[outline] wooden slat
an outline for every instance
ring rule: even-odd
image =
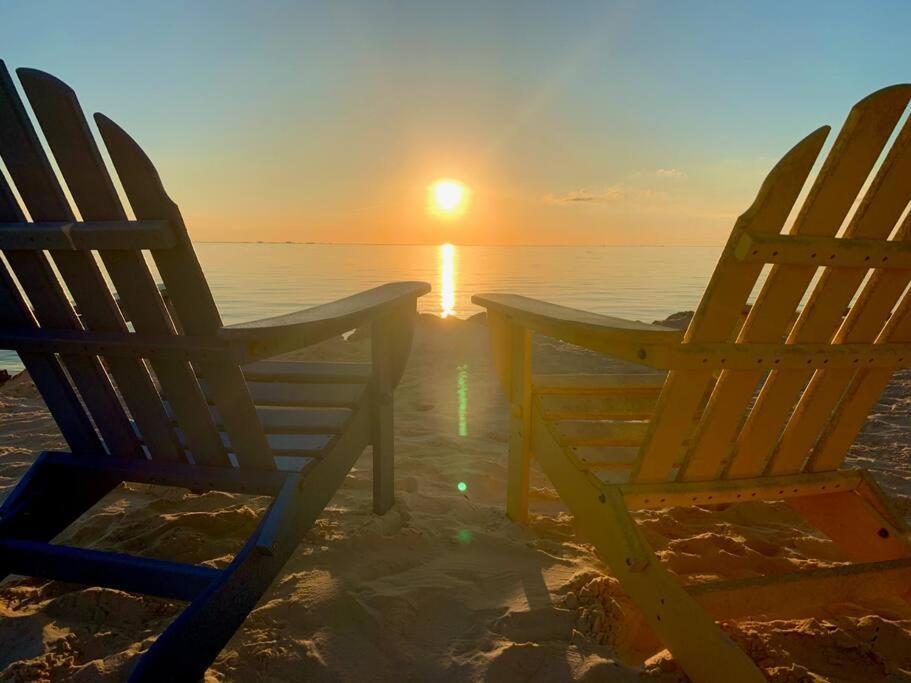
[[[644,441],[647,429],[648,423],[642,422],[599,421],[562,420],[551,423],[562,445],[615,446],[638,446]]]
[[[728,342],[739,324],[743,308],[761,272],[761,264],[739,264],[732,255],[741,235],[747,231],[754,233],[778,233],[789,215],[827,135],[829,128],[823,127],[809,135],[785,155],[767,176],[752,206],[738,219],[684,339],[684,343]],[[706,393],[715,379],[711,370],[671,371],[663,389],[633,480],[643,482],[665,480],[680,457],[685,442],[689,437]]]
[[[328,303],[306,308],[291,313],[225,326],[218,335],[246,350],[246,356],[250,361],[272,358],[336,337],[354,329],[392,318],[400,319],[405,324],[395,329],[394,342],[391,346],[395,384],[405,364],[410,348],[416,299],[430,291],[430,284],[418,281],[398,281],[384,284]],[[403,311],[407,311],[404,318],[399,318]]]
[[[756,368],[773,369],[806,369],[876,367],[909,368],[911,360],[907,343],[825,343],[769,344],[754,343],[688,344],[669,348],[655,358],[656,363],[676,370],[704,368],[709,369],[751,370]],[[181,335],[152,335],[122,332],[96,332],[77,330],[44,331],[31,328],[11,327],[0,332],[0,348],[90,356],[98,355],[148,358],[152,360],[227,360],[235,363],[242,352],[218,337],[200,337]],[[541,387],[532,392],[537,396],[547,396],[555,406],[579,396],[580,402],[613,402],[657,400],[661,388],[656,386],[628,387],[581,386],[574,389],[568,385],[563,387]],[[277,376],[257,373],[244,375],[263,383],[308,384],[299,376],[283,382]],[[350,384],[367,381],[360,379],[313,375],[311,382],[322,384]]]
[[[625,485],[621,489],[626,503],[630,509],[652,509],[679,506],[706,505],[742,502],[753,500],[783,500],[792,498],[853,491],[861,484],[863,477],[860,471],[853,470],[814,474],[791,475],[784,477],[768,477],[733,480],[717,480],[709,482],[680,482],[637,484]]]
[[[73,216],[5,66],[0,65],[0,153],[31,217],[37,221],[72,221]],[[144,457],[139,442],[104,369],[97,358],[62,355],[63,361],[111,453],[121,457]],[[45,327],[59,329],[79,329],[79,323],[44,254],[32,251],[6,251],[6,257],[30,301],[40,324]],[[117,324],[119,312],[95,262],[88,252],[52,252],[55,266],[66,279],[88,325]],[[135,361],[109,363],[109,368],[115,376],[139,375]],[[127,401],[135,397],[124,392]]]
[[[736,251],[744,253],[737,259],[743,262],[756,262],[787,265],[814,266],[833,268],[874,268],[886,270],[911,269],[911,243],[881,239],[867,239],[805,236],[797,235],[744,235]],[[890,226],[887,222],[880,224],[890,230],[894,223]]]
[[[321,455],[336,437],[330,434],[270,434],[266,437],[274,455],[279,456],[315,457]]]
[[[60,429],[61,433],[73,452],[80,453],[103,452],[104,448],[68,378],[55,355],[34,353],[24,351],[19,353],[20,358]],[[0,262],[0,330],[12,328],[37,330],[37,325],[4,263]],[[0,219],[7,221],[24,221],[24,217],[4,177],[0,174]]]
[[[636,460],[639,448],[634,446],[630,447],[624,446],[570,446],[569,451],[582,468],[594,470],[611,469],[630,469]]]
[[[561,374],[533,375],[533,394],[558,394],[562,393],[573,394],[592,393],[590,394],[613,393],[619,390],[634,389],[653,389],[657,395],[664,384],[666,379],[666,373],[633,373],[619,374]]]
[[[101,332],[87,331],[81,329],[65,330],[55,330],[25,327],[8,329],[0,332],[0,348],[51,353],[70,354],[76,356],[92,356],[101,355],[107,358],[147,358],[152,360],[181,361],[212,359],[236,359],[238,353],[220,339],[209,337],[190,337],[182,335],[150,335],[130,333],[125,330]]]
[[[282,382],[319,383],[325,384],[338,383],[357,383],[364,384],[370,379],[371,373],[370,364],[362,363],[286,361],[269,361],[251,363],[242,367],[243,374],[248,381],[267,382]]]
[[[58,79],[35,70],[19,69],[20,79],[76,204],[85,219],[96,221],[118,221],[125,235],[134,228],[127,228],[126,216],[74,92]],[[99,254],[126,308],[131,309],[134,328],[141,333],[172,334],[161,299],[141,252],[135,249],[100,250]],[[126,370],[115,376],[153,457],[172,461],[182,457],[180,446],[164,412],[158,395],[144,365],[138,361],[119,360],[107,355],[109,366],[120,365]],[[197,395],[196,405],[205,408],[186,361],[166,361],[153,364],[162,386],[189,420],[200,421],[186,429],[201,461],[224,455],[215,450],[221,446],[212,426],[206,429],[204,410],[184,410],[184,404],[193,403],[193,391]],[[126,329],[116,303],[108,304],[97,324],[98,328],[124,333]],[[173,229],[164,221],[152,221],[167,228],[169,247],[174,245]],[[78,280],[81,274],[75,271],[70,278]],[[90,298],[91,291],[87,291],[84,298]]]
[[[118,126],[102,115],[96,114],[96,121],[136,217],[142,220],[167,220],[173,227],[179,246],[166,250],[155,250],[151,252],[166,287],[182,328],[189,335],[215,335],[222,327],[221,320],[191,243],[178,208],[166,194],[156,170],[139,146]],[[210,391],[231,435],[231,441],[240,465],[270,469],[275,467],[265,435],[259,423],[242,374],[238,366],[230,363],[202,362],[199,367],[203,375],[209,378]],[[174,402],[175,397],[168,393],[168,397]],[[192,426],[182,421],[188,430]]]
[[[14,573],[89,585],[105,587],[185,601],[194,600],[221,572],[215,568],[59,545],[54,545],[26,540],[0,539],[0,550],[5,568]]]
[[[850,383],[844,393],[826,428],[823,432],[810,457],[806,467],[811,471],[824,471],[838,467],[865,422],[871,410],[887,385],[893,373],[893,368],[860,370]],[[884,328],[877,341],[900,342],[911,343],[911,297],[905,296],[901,303]]]
[[[908,587],[911,583],[911,558],[888,561],[838,566],[771,576],[752,577],[691,586],[686,589],[712,616],[719,620],[737,619],[749,616],[768,618],[798,618],[818,615],[820,607],[833,602],[848,603],[885,598],[901,598],[908,595]]]
[[[337,436],[332,434],[268,434],[266,438],[272,455],[286,457],[318,457]],[[235,450],[229,434],[225,432],[218,432],[225,452],[236,456]],[[192,450],[188,446],[183,430],[179,427],[176,432],[182,444],[192,454]],[[266,470],[266,468],[257,468]]]
[[[911,86],[894,86],[874,93],[857,104],[850,112],[797,217],[791,232],[798,235],[831,236],[837,232],[901,116],[911,96]],[[749,423],[738,434],[745,412],[764,373],[764,369],[751,372],[723,371],[697,429],[681,478],[690,481],[711,479],[719,475],[729,459],[732,443],[753,449],[755,443],[768,441],[770,435],[752,430]],[[777,343],[787,336],[794,313],[816,271],[816,266],[789,266],[775,265],[771,270],[738,336],[738,342]],[[744,267],[756,268],[756,264],[740,264]],[[847,304],[846,300],[837,312],[841,313]],[[799,337],[799,341],[813,341]]]
[[[268,434],[286,433],[291,434],[341,434],[352,416],[352,411],[347,409],[317,408],[301,408],[267,407],[257,406],[256,411],[264,430]]]
[[[294,434],[337,434],[342,432],[352,416],[352,410],[343,408],[324,408],[257,406],[256,411],[263,428],[267,434],[289,433]],[[224,430],[224,423],[214,405],[211,410],[213,420],[220,429]],[[176,417],[169,402],[164,403],[169,416],[176,422]]]
[[[657,403],[658,391],[647,389],[642,391],[633,390],[622,393],[587,394],[542,394],[538,399],[541,412],[546,419],[609,419],[614,418],[645,419],[651,416]]]
[[[258,406],[270,406],[333,407],[351,408],[357,405],[366,389],[365,385],[349,384],[296,384],[249,382],[248,388],[253,401]]]
[[[790,498],[785,502],[810,524],[832,540],[847,559],[856,562],[876,562],[911,557],[911,550],[907,530],[895,526],[864,498],[863,492],[864,486],[860,485],[854,491]]]
[[[206,491],[210,490],[272,496],[276,494],[287,479],[287,475],[276,471],[243,470],[236,468],[216,467],[194,464],[156,461],[115,459],[104,457],[81,455],[77,457],[70,453],[44,452],[40,457],[44,466],[79,472],[90,470],[117,478],[123,481],[185,488],[196,491]],[[62,471],[61,476],[66,477],[66,473]]]
[[[683,336],[680,330],[588,312],[514,294],[498,293],[475,294],[471,301],[510,319],[519,325],[543,334],[591,348],[591,345],[634,346],[641,344],[672,343],[680,340]]]
[[[626,507],[620,490],[614,486],[605,486],[594,473],[585,471],[575,466],[555,439],[551,428],[555,423],[544,423],[545,429],[538,429],[536,420],[532,449],[543,470],[571,511],[580,534],[593,545],[619,581],[623,591],[632,598],[649,626],[659,637],[692,679],[710,681],[731,680],[760,683],[764,679],[754,665],[698,606],[674,577],[670,575],[646,543]]]
[[[123,221],[52,222],[38,223],[0,223],[0,249],[27,250],[120,250],[165,249],[174,246],[175,242],[170,226],[164,221]]]
[[[694,368],[701,367],[734,371],[766,370],[809,370],[829,368],[856,369],[860,367],[907,367],[911,359],[909,344],[882,343],[837,344],[823,343],[738,343],[734,344],[696,344],[684,345],[668,350],[666,363],[673,368]]]
[[[747,424],[747,429],[764,436],[743,441],[743,450],[731,468],[736,464],[735,474],[746,476],[757,474],[774,442],[773,435],[782,434],[766,469],[769,474],[785,474],[799,471],[853,373],[847,371],[817,373],[809,389],[800,394],[812,376],[809,372],[775,372],[767,381]],[[911,199],[911,185],[906,181],[911,169],[911,120],[904,125],[845,232],[845,236],[871,239],[888,237]],[[843,313],[868,272],[867,268],[826,270],[794,326],[789,341],[799,343],[828,342],[842,322]],[[857,301],[847,323],[850,334],[841,333],[837,343],[873,342],[911,276],[911,272],[874,273],[866,288],[868,294]],[[907,225],[897,236],[899,246],[907,237]]]

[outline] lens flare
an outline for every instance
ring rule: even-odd
[[[458,436],[463,437],[468,437],[468,364],[462,364],[457,369],[457,398],[458,420]]]

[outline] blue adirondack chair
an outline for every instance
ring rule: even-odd
[[[0,61],[0,153],[32,222],[0,175],[0,245],[10,269],[0,261],[0,347],[17,351],[58,425],[71,452],[42,452],[0,508],[0,579],[12,573],[144,593],[190,603],[141,658],[132,673],[132,680],[198,680],[263,594],[368,444],[373,444],[374,511],[383,514],[393,502],[392,392],[402,373],[410,348],[416,299],[431,289],[425,282],[394,282],[326,305],[247,324],[224,327],[176,205],[168,197],[150,160],[122,129],[99,113],[94,118],[137,220],[128,219],[73,90],[54,77],[35,70],[19,69],[20,81],[81,217],[77,222],[5,66]],[[53,538],[123,481],[273,496],[273,501],[250,538],[227,568],[219,569],[54,544]],[[368,324],[372,330],[372,363],[317,363],[264,360]],[[170,298],[167,306],[143,256],[150,251]],[[75,308],[63,291],[57,272],[75,301]],[[102,270],[106,270],[118,298],[106,284]]]

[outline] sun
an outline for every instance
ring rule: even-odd
[[[428,201],[430,212],[443,217],[455,217],[465,212],[469,192],[467,187],[459,181],[451,179],[439,179],[431,184],[428,189],[429,193]]]

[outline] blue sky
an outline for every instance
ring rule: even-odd
[[[50,71],[74,86],[87,111],[105,111],[135,136],[153,158],[196,239],[499,243],[721,244],[737,214],[748,206],[765,172],[800,137],[825,122],[838,126],[853,103],[878,87],[911,80],[907,27],[911,24],[911,4],[694,2],[490,3],[113,2],[0,2],[1,56],[10,68],[30,66]],[[456,178],[471,188],[471,206],[458,220],[441,220],[426,211],[426,187],[439,177]]]

